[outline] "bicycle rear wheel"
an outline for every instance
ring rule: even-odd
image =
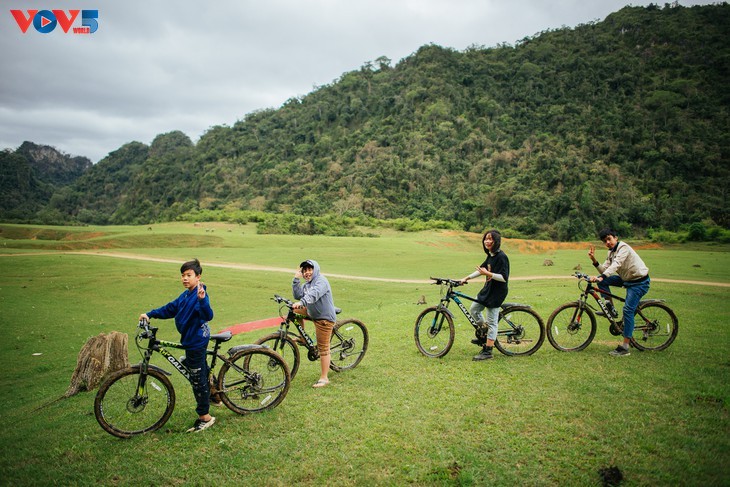
[[[414,330],[414,336],[417,348],[425,356],[434,358],[443,357],[448,353],[454,342],[455,330],[452,318],[448,312],[436,307],[430,307],[421,312],[417,318]]]
[[[648,302],[639,305],[635,317],[635,326],[631,341],[632,345],[639,350],[644,351],[650,350],[655,351],[663,350],[670,346],[677,336],[678,330],[678,319],[672,310],[664,304],[656,302]]]
[[[300,363],[300,352],[296,342],[288,335],[284,338],[281,338],[281,333],[277,332],[258,339],[254,344],[265,345],[281,355],[289,367],[290,373],[290,378],[293,380],[298,370]]]
[[[94,414],[99,424],[106,432],[121,438],[128,438],[132,436],[154,431],[162,427],[169,419],[173,411],[176,399],[174,389],[169,379],[163,373],[153,369],[148,369],[146,374],[141,374],[139,365],[114,372],[99,388],[94,403]]]
[[[579,301],[565,304],[555,310],[548,319],[546,331],[548,339],[552,346],[558,350],[563,351],[578,351],[582,350],[588,346],[595,336],[596,332],[596,322],[595,317],[590,309],[581,305]],[[586,317],[588,317],[588,321],[586,324]]]
[[[539,349],[544,341],[545,333],[543,322],[538,313],[526,306],[514,306],[501,310],[498,323],[498,332],[495,346],[502,353],[509,356],[524,356],[531,355]]]
[[[221,399],[228,408],[239,414],[245,414],[272,409],[282,402],[288,392],[291,380],[288,366],[279,354],[268,348],[259,347],[239,351],[222,365],[218,378],[218,385]]]
[[[363,359],[368,347],[369,339],[367,329],[363,323],[355,319],[348,319],[337,323],[334,327],[330,342],[330,368],[337,372],[351,369],[357,366]]]

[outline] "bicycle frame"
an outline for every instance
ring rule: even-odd
[[[439,307],[444,310],[452,314],[448,307],[449,302],[451,301],[455,302],[464,315],[474,328],[479,328],[479,325],[463,303],[459,298],[466,299],[476,303],[476,299],[458,291],[454,291],[450,285],[445,297],[441,298]]]
[[[614,318],[605,305],[606,301],[600,298],[603,296],[614,298],[621,302],[625,302],[625,298],[611,293],[607,291],[602,290],[589,280],[590,276],[576,272],[575,276],[587,283],[586,288],[582,292],[580,300],[581,305],[581,309],[587,307],[594,308],[587,303],[588,296],[592,296],[602,311],[604,316],[615,329],[621,332],[623,328],[623,319],[618,319]],[[638,304],[636,312],[637,316],[643,320],[644,324],[638,323],[635,324],[635,330],[648,325],[651,320],[648,320],[642,311],[642,305],[649,303],[663,303],[664,299],[650,299],[646,300],[641,300]]]
[[[581,296],[580,300],[583,307],[589,307],[595,309],[587,302],[589,296],[592,296],[607,319],[612,325],[617,326],[621,323],[622,320],[615,320],[612,314],[607,308],[605,299],[600,299],[604,296],[613,298],[621,302],[625,302],[625,298],[621,297],[599,288],[589,281],[586,281],[587,285]]]
[[[313,362],[319,358],[319,350],[310,335],[306,333],[303,324],[303,320],[312,320],[308,316],[296,314],[292,309],[290,301],[275,294],[275,300],[283,304],[288,308],[288,312],[286,318],[282,317],[279,330],[282,338],[288,335],[303,339],[295,341],[298,345],[308,349],[308,359]],[[333,330],[333,335],[342,341],[346,340],[337,330]],[[299,334],[289,331],[289,327],[293,323]],[[336,313],[340,312],[339,308],[336,308]],[[278,346],[278,341],[274,346]]]
[[[294,323],[294,324],[300,335],[305,341],[305,347],[310,351],[317,351],[315,342],[313,340],[306,332],[303,325],[303,320],[308,318],[297,314],[290,310],[285,322],[287,331],[288,333],[289,323]],[[298,319],[299,315],[302,319]],[[297,336],[293,332],[292,335]]]
[[[148,342],[147,346],[142,353],[142,360],[139,364],[144,375],[150,367],[155,369],[169,376],[173,374],[150,363],[153,354],[156,352],[163,356],[186,380],[192,384],[191,372],[189,368],[175,357],[166,347],[181,350],[185,350],[181,343],[165,340],[157,339],[156,334],[158,328],[149,326],[138,337],[142,339],[147,338]],[[219,353],[221,345],[228,340],[214,340],[214,348],[206,350],[206,355],[212,357],[209,367],[209,377],[212,376],[218,359],[224,362],[228,360]],[[144,384],[139,384],[141,392]]]
[[[451,315],[452,319],[454,317],[453,313],[447,308],[450,301],[455,302],[461,311],[473,327],[478,330],[480,327],[479,323],[473,317],[460,298],[473,302],[478,302],[476,298],[472,297],[461,292],[453,290],[454,281],[448,280],[448,289],[445,294],[441,299],[438,307]],[[516,326],[501,312],[510,306],[514,306],[514,303],[500,305],[500,314],[497,322],[504,320],[514,330]],[[510,330],[499,331],[498,329],[497,336],[512,336]]]

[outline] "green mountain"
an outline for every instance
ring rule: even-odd
[[[174,219],[192,210],[258,210],[306,215],[336,215],[457,221],[465,229],[480,231],[488,225],[510,230],[513,234],[570,240],[594,235],[597,229],[610,224],[627,236],[651,228],[674,230],[700,220],[729,227],[730,147],[730,4],[705,6],[626,7],[599,22],[542,32],[515,44],[487,48],[474,45],[463,52],[428,44],[394,66],[384,56],[278,108],[253,112],[231,126],[214,126],[195,144],[181,131],[159,135],[150,146],[131,142],[111,154],[52,197],[51,208],[69,218],[94,223],[143,223]]]
[[[53,221],[64,218],[58,212],[49,218],[46,210],[53,194],[59,189],[70,185],[84,173],[92,167],[92,163],[88,158],[63,154],[52,147],[39,145],[26,141],[15,151],[0,151],[0,215],[7,220],[27,220],[34,216]]]

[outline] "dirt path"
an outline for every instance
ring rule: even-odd
[[[140,254],[131,254],[111,252],[89,251],[75,251],[73,252],[64,252],[64,254],[73,254],[98,256],[166,263],[170,263],[179,264],[179,259],[171,259],[148,256]],[[224,262],[218,263],[207,262],[205,266],[243,270],[279,272],[291,274],[293,269],[253,264],[227,263]],[[414,284],[423,284],[431,281],[424,280],[384,278],[327,273],[328,277],[343,279],[382,282]],[[682,280],[656,278],[652,278],[652,281],[659,282],[722,287],[730,287],[730,283],[704,281]],[[570,276],[516,276],[511,280],[520,281],[555,279],[568,279],[573,278]],[[30,255],[28,254],[11,254],[14,255]]]

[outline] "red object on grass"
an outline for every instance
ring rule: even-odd
[[[237,334],[255,330],[259,329],[279,326],[282,321],[280,317],[271,318],[232,325],[220,331],[220,332],[231,331],[232,334]]]

